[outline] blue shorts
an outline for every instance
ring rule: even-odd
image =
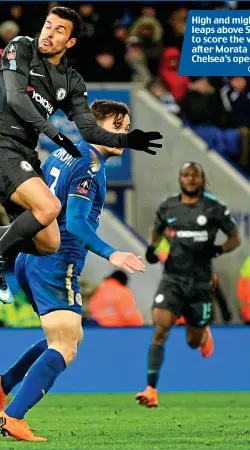
[[[34,309],[40,316],[56,310],[69,310],[82,315],[82,300],[79,283],[75,271],[74,264],[68,264],[66,261],[57,259],[50,256],[38,257],[31,255],[19,254],[16,260],[15,267],[15,274],[20,285],[27,296]]]

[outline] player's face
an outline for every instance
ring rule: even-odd
[[[38,46],[41,53],[48,57],[53,57],[53,56],[62,54],[68,49],[72,47],[76,42],[76,38],[70,38],[73,26],[72,22],[68,20],[63,19],[54,14],[50,14],[47,18],[41,32],[38,42]]]
[[[114,116],[107,119],[101,124],[103,128],[107,130],[108,131],[118,133],[128,133],[130,125],[130,119],[128,114],[127,113],[124,117],[121,115],[117,117]],[[103,147],[104,152],[108,155],[111,156],[121,156],[123,152],[124,148],[115,148]]]
[[[198,196],[201,192],[203,188],[204,183],[202,174],[198,167],[192,166],[190,166],[186,168],[183,168],[180,174],[180,186],[183,193],[189,196]]]

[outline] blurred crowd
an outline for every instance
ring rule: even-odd
[[[178,55],[181,49],[188,11],[186,7],[179,6],[176,10],[176,2],[171,2],[167,5],[160,2],[148,2],[144,3],[138,2],[95,2],[91,3],[71,2],[62,2],[61,6],[69,6],[73,8],[81,15],[83,22],[83,28],[78,43],[68,54],[69,61],[83,76],[86,81],[100,82],[126,82],[134,80],[138,80],[146,84],[159,75],[164,77],[164,61],[166,57],[164,50],[169,47],[176,48]],[[0,48],[4,48],[9,41],[18,35],[37,36],[43,24],[44,18],[53,6],[61,5],[57,2],[24,2],[19,4],[11,2],[0,5],[0,15],[2,23],[0,25]]]

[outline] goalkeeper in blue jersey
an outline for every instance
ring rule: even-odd
[[[18,281],[38,314],[47,339],[38,342],[26,351],[21,357],[0,379],[0,431],[17,439],[29,441],[43,441],[47,439],[34,435],[23,418],[27,411],[31,408],[47,393],[57,378],[74,359],[83,336],[82,327],[82,302],[78,277],[83,269],[88,249],[111,262],[113,266],[124,269],[132,273],[136,271],[145,272],[145,265],[135,254],[118,251],[100,238],[96,233],[105,199],[106,185],[105,167],[107,159],[112,156],[122,155],[123,149],[110,148],[99,145],[91,145],[82,140],[78,147],[83,157],[76,159],[62,149],[56,150],[47,160],[43,166],[43,171],[47,184],[63,205],[58,220],[61,237],[61,245],[56,253],[45,256],[28,255],[21,253],[17,257],[15,269]],[[99,125],[108,131],[128,133],[131,113],[125,104],[111,101],[99,100],[93,103],[91,109]],[[21,386],[11,403],[6,407],[7,394],[23,379]],[[46,253],[46,249],[36,248],[41,253]]]

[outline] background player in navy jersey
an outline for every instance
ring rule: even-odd
[[[202,355],[207,358],[213,353],[213,339],[208,324],[211,319],[213,279],[211,263],[212,258],[230,252],[240,245],[240,239],[235,222],[226,206],[211,195],[205,192],[206,184],[205,174],[201,166],[194,162],[187,162],[181,169],[179,175],[181,194],[167,198],[157,210],[153,229],[151,235],[151,241],[146,253],[146,259],[152,264],[158,262],[155,250],[162,236],[166,237],[170,244],[170,250],[165,265],[162,279],[160,283],[153,302],[152,316],[154,325],[154,333],[148,356],[147,387],[145,391],[137,394],[136,399],[139,404],[149,407],[158,407],[158,397],[156,387],[164,355],[164,344],[169,334],[170,329],[174,326],[178,317],[185,316],[187,332],[187,341],[191,348],[200,348]],[[221,229],[229,238],[221,245],[214,245],[216,234]]]
[[[5,206],[7,213],[11,214],[13,207],[19,206],[21,210],[9,229],[0,240],[0,300],[9,304],[13,299],[3,274],[4,258],[8,256],[14,247],[26,253],[37,254],[37,245],[46,255],[55,252],[60,246],[60,234],[55,220],[61,209],[61,203],[49,190],[42,178],[39,159],[35,149],[38,142],[39,133],[43,133],[74,156],[81,156],[72,142],[55,128],[56,127],[47,120],[60,108],[76,125],[83,138],[88,142],[119,148],[129,147],[133,149],[155,154],[149,147],[161,148],[161,144],[150,142],[163,137],[157,132],[145,132],[136,129],[125,135],[121,133],[111,133],[97,124],[89,108],[86,86],[80,74],[67,65],[65,53],[75,45],[81,30],[81,18],[73,9],[62,7],[55,7],[49,12],[38,39],[33,39],[26,36],[18,36],[8,44],[1,57],[0,65],[0,203]],[[33,237],[38,245],[34,244]]]
[[[22,419],[27,411],[39,401],[49,390],[58,376],[75,357],[83,336],[82,327],[82,303],[78,278],[83,268],[88,249],[111,262],[113,266],[124,269],[132,273],[136,271],[145,272],[145,264],[135,254],[118,251],[100,238],[96,233],[105,199],[106,185],[105,167],[107,159],[112,156],[122,155],[124,149],[110,148],[103,146],[91,145],[83,141],[77,146],[83,158],[75,159],[63,149],[56,150],[47,160],[43,166],[44,177],[51,190],[60,200],[62,207],[58,220],[61,237],[61,245],[57,252],[48,256],[39,257],[32,255],[19,254],[16,263],[16,275],[20,284],[40,316],[42,326],[47,338],[37,343],[26,352],[16,364],[1,376],[0,399],[0,409],[4,409],[6,405],[6,396],[17,383],[21,381],[27,372],[19,391],[6,409],[0,413],[0,427],[3,433],[7,432],[16,439],[31,440],[47,440],[39,437],[35,437]],[[127,133],[130,125],[129,108],[124,104],[111,101],[100,100],[94,102],[91,109],[98,123],[111,132]]]

